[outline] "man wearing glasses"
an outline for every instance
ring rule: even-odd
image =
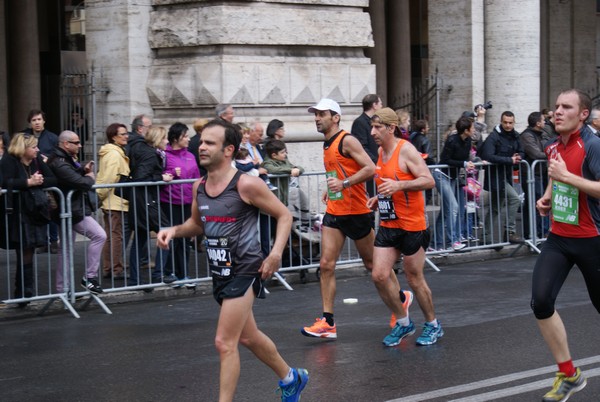
[[[107,238],[106,232],[91,215],[95,208],[88,195],[95,183],[95,176],[93,170],[93,161],[88,162],[84,167],[77,160],[77,156],[81,147],[81,143],[77,134],[71,131],[63,131],[58,138],[58,145],[48,160],[48,164],[58,181],[60,189],[66,196],[71,189],[75,191],[71,199],[71,204],[73,231],[71,235],[74,243],[77,232],[90,240],[86,255],[85,273],[81,281],[81,286],[90,292],[96,294],[104,292],[98,282],[99,267],[102,250]],[[63,279],[63,259],[71,254],[70,248],[72,243],[66,242],[66,254],[59,253],[56,271],[56,284],[58,292],[63,292],[68,286],[68,277]]]
[[[137,140],[144,140],[145,136],[149,129],[152,124],[152,120],[149,116],[142,114],[135,116],[131,124],[131,131],[128,138],[128,143],[125,149],[126,155],[128,156],[130,155],[131,145]]]

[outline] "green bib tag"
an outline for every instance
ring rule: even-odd
[[[339,200],[343,199],[343,195],[342,192],[332,192],[328,187],[328,198],[331,200]],[[330,171],[326,172],[326,177],[333,177],[337,178],[337,171]]]
[[[569,224],[578,225],[578,200],[579,190],[573,186],[557,181],[553,181],[552,196],[552,212],[554,221]]]

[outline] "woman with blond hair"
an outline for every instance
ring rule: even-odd
[[[128,220],[129,201],[121,197],[122,193],[114,188],[98,188],[97,192],[103,214],[105,229],[110,235],[102,251],[103,264],[102,269],[104,278],[112,278],[116,280],[124,278],[124,266],[125,245],[129,239],[130,235]],[[123,150],[128,141],[128,132],[125,124],[113,123],[106,128],[107,143],[99,149],[99,167],[96,184],[110,184],[119,183],[130,176],[129,159]]]
[[[8,191],[19,189],[20,193],[6,194],[6,199],[1,202],[3,209],[5,205],[13,207],[12,212],[5,210],[0,212],[0,247],[6,249],[15,249],[17,258],[17,266],[15,280],[15,298],[30,297],[36,295],[33,264],[33,257],[36,247],[46,246],[48,241],[48,226],[35,223],[28,214],[24,212],[24,194],[28,189],[53,187],[57,184],[57,180],[50,169],[39,154],[38,139],[31,134],[17,133],[13,137],[8,148],[8,153],[2,157],[0,163],[3,179],[3,185]]]
[[[399,109],[395,111],[397,115],[399,120],[398,131],[396,131],[395,136],[406,140],[410,142],[410,130],[409,132],[411,120],[410,114],[407,110],[403,109]]]
[[[165,215],[161,213],[159,206],[160,198],[160,187],[155,185],[133,187],[129,202],[129,218],[130,226],[134,232],[134,239],[130,252],[130,272],[128,278],[128,286],[135,286],[143,283],[141,276],[138,271],[139,262],[141,258],[139,254],[149,242],[150,231],[158,232],[161,227],[167,227],[169,223]],[[132,183],[143,182],[153,183],[162,181],[169,182],[174,179],[171,173],[163,173],[166,165],[165,149],[167,144],[167,130],[160,126],[151,126],[145,137],[135,138],[130,146],[130,174]]]

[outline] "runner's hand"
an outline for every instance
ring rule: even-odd
[[[276,255],[272,254],[269,254],[262,264],[259,270],[262,279],[265,280],[269,278],[276,272],[277,272],[281,264],[281,256]]]
[[[562,158],[560,154],[557,154],[555,159],[550,159],[548,162],[548,173],[550,178],[563,182],[567,181],[567,178],[570,173],[567,169],[566,164]]]
[[[174,228],[168,228],[166,229],[160,230],[157,235],[157,246],[162,249],[166,249],[165,250],[169,249],[169,243],[173,237],[174,235]]]
[[[548,216],[551,209],[550,198],[545,196],[541,198],[536,202],[536,207],[538,211],[541,216]]]

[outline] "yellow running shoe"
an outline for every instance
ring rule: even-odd
[[[544,395],[543,402],[564,402],[574,393],[582,389],[586,386],[586,379],[582,374],[581,370],[577,367],[575,375],[571,377],[567,377],[565,373],[557,372],[552,389]]]

